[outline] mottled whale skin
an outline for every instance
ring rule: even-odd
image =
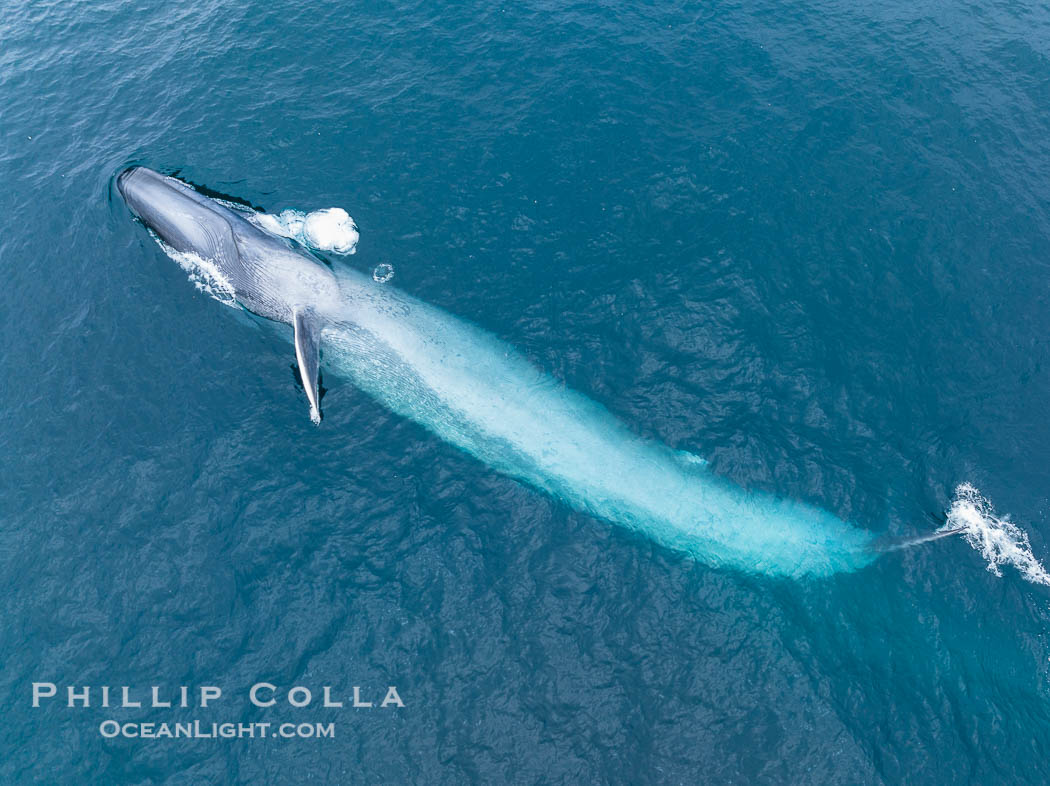
[[[262,317],[291,325],[294,329],[295,351],[314,422],[320,422],[318,387],[320,333],[325,323],[325,314],[338,304],[339,287],[332,272],[288,241],[262,230],[237,211],[200,193],[181,181],[138,165],[123,171],[117,178],[117,188],[131,211],[165,244],[176,252],[191,254],[212,265],[233,299],[248,310]]]
[[[461,319],[343,264],[330,270],[295,243],[269,234],[233,206],[208,198],[180,181],[137,166],[118,176],[118,188],[132,211],[164,244],[166,251],[186,267],[185,255],[220,282],[223,290],[249,311],[294,326],[295,349],[315,422],[319,417],[317,394],[318,347],[323,343],[325,368],[348,380],[381,403],[495,469],[543,491],[574,508],[632,530],[710,565],[766,575],[806,578],[858,570],[878,557],[871,533],[815,506],[762,492],[747,491],[712,472],[702,459],[637,436],[605,408],[537,369],[503,341]]]

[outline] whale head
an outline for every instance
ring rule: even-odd
[[[322,315],[340,303],[340,288],[332,272],[289,240],[266,231],[227,204],[204,195],[182,181],[139,165],[124,170],[116,178],[116,188],[132,213],[158,238],[166,254],[186,270],[198,288],[228,305],[240,306],[257,315],[293,326],[296,357],[310,405],[311,420],[319,423],[319,341],[325,321]]]
[[[195,253],[205,258],[214,258],[221,253],[223,244],[230,233],[228,221],[215,207],[213,202],[180,181],[145,167],[135,166],[125,170],[117,176],[116,183],[118,191],[133,214],[162,241],[176,251]]]

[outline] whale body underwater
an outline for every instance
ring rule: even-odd
[[[270,233],[252,220],[252,210],[206,196],[182,181],[140,166],[119,173],[116,187],[133,214],[153,233],[164,249],[220,300],[292,327],[295,352],[313,420],[320,422],[318,376],[322,348],[326,370],[348,380],[386,406],[497,470],[545,492],[576,509],[643,534],[664,545],[710,565],[761,574],[803,578],[857,570],[873,562],[881,551],[873,534],[813,505],[761,492],[748,491],[713,473],[702,459],[637,436],[602,406],[569,389],[528,362],[504,341],[452,315],[344,265],[330,269],[293,241]]]

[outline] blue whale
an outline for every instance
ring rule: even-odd
[[[206,196],[185,183],[140,166],[120,173],[116,186],[128,206],[170,255],[215,297],[290,327],[312,419],[319,423],[318,372],[322,347],[326,370],[348,380],[391,409],[494,468],[551,495],[574,508],[648,536],[659,543],[711,565],[762,574],[802,578],[856,570],[876,560],[879,552],[870,533],[810,504],[744,489],[713,473],[702,459],[638,437],[605,409],[532,366],[511,347],[471,324],[345,266],[331,270],[294,242],[271,234],[251,219],[251,210]]]

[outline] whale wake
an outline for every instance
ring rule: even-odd
[[[712,565],[783,576],[820,576],[861,568],[876,559],[871,534],[811,505],[744,490],[711,472],[702,459],[638,437],[601,406],[564,386],[527,362],[513,348],[485,332],[438,309],[351,269],[337,271],[344,300],[340,313],[329,314],[323,342],[325,366],[390,408],[492,467],[544,491],[575,508],[636,531]]]

